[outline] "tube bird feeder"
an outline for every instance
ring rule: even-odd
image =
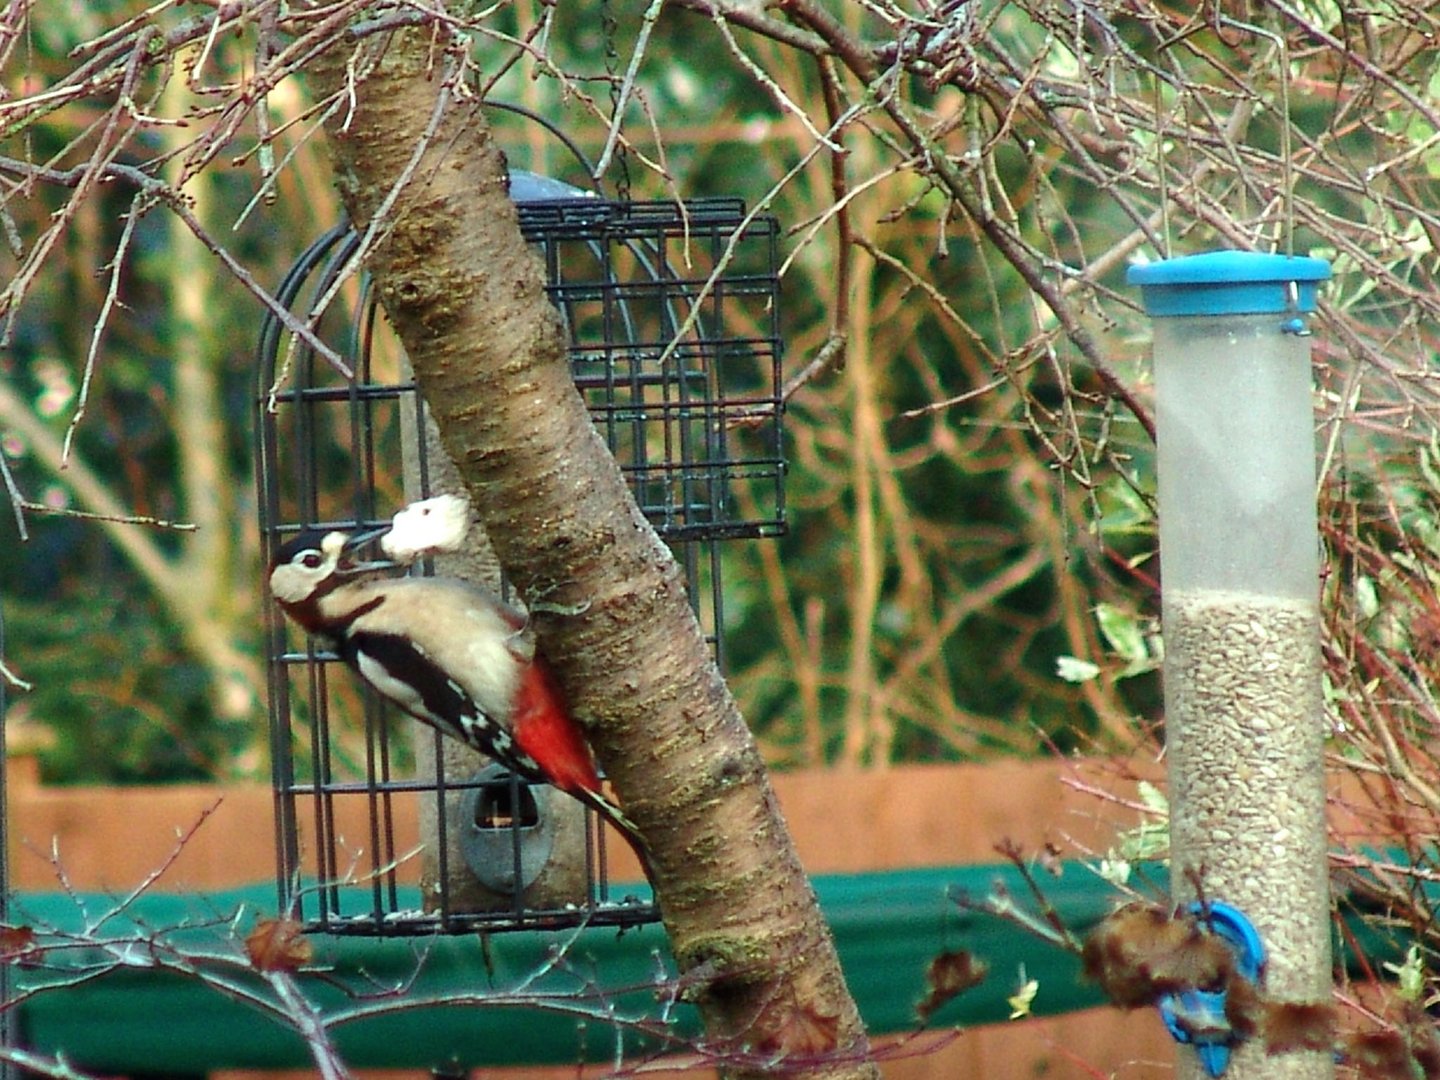
[[[1267,956],[1259,977],[1263,994],[1279,1002],[1326,1002],[1331,997],[1330,911],[1326,851],[1315,446],[1307,315],[1314,310],[1317,284],[1331,275],[1322,259],[1223,251],[1174,259],[1130,270],[1153,324],[1167,756],[1171,806],[1171,881],[1176,905],[1221,903],[1250,919]],[[1177,1076],[1319,1080],[1335,1075],[1330,1052],[1303,1051],[1267,1056],[1262,1040],[1240,1041],[1233,1031],[1220,1031],[1212,1056],[1201,1046],[1180,1049]]]

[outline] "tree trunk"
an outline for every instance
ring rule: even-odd
[[[327,125],[339,184],[347,209],[361,231],[383,216],[368,263],[450,453],[468,484],[502,565],[535,611],[537,633],[623,805],[652,847],[658,897],[679,969],[691,982],[708,1031],[707,1047],[736,1076],[784,1072],[812,1076],[876,1077],[862,1025],[842,978],[830,936],[784,826],[758,752],[718,671],[688,604],[680,568],[638,511],[569,378],[559,317],[546,298],[540,265],[524,244],[505,186],[503,154],[493,145],[479,105],[454,76],[465,48],[426,27],[367,42],[355,56],[335,48],[311,68],[318,98],[342,103]]]

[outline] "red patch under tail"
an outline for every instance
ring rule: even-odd
[[[515,697],[512,719],[512,732],[517,746],[537,763],[551,784],[591,807],[618,830],[634,850],[647,877],[653,882],[655,877],[647,846],[634,825],[619,807],[604,794],[589,746],[572,716],[551,670],[538,657],[525,671]]]
[[[526,668],[516,693],[512,715],[512,733],[519,748],[538,763],[549,781],[556,787],[571,794],[600,791],[601,787],[590,749],[573,718],[548,665],[538,658]]]

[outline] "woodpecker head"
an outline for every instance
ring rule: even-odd
[[[352,533],[340,530],[306,530],[285,543],[277,551],[270,574],[270,591],[282,605],[289,609],[316,602],[327,593],[347,582],[374,576],[393,567],[393,563],[386,561],[356,561],[355,552],[388,530],[380,529]]]

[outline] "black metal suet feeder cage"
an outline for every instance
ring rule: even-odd
[[[676,203],[607,201],[530,174],[511,173],[523,233],[544,261],[549,295],[565,320],[573,379],[644,512],[686,568],[693,602],[723,664],[720,541],[778,535],[784,530],[777,222],[727,198]],[[579,803],[486,765],[367,694],[322,646],[298,634],[270,604],[267,650],[280,909],[312,931],[377,935],[640,923],[657,918],[654,904],[613,884],[604,832]],[[276,296],[303,320],[320,297],[337,294],[318,321],[318,337],[346,358],[355,375],[349,379],[271,316],[260,335],[256,413],[261,536],[267,560],[288,537],[305,528],[366,526],[383,522],[402,505],[456,485],[405,362],[362,278],[336,288],[359,240],[342,225],[317,240],[289,271]],[[497,575],[481,554],[439,572]],[[563,871],[551,853],[569,845],[577,853]]]

